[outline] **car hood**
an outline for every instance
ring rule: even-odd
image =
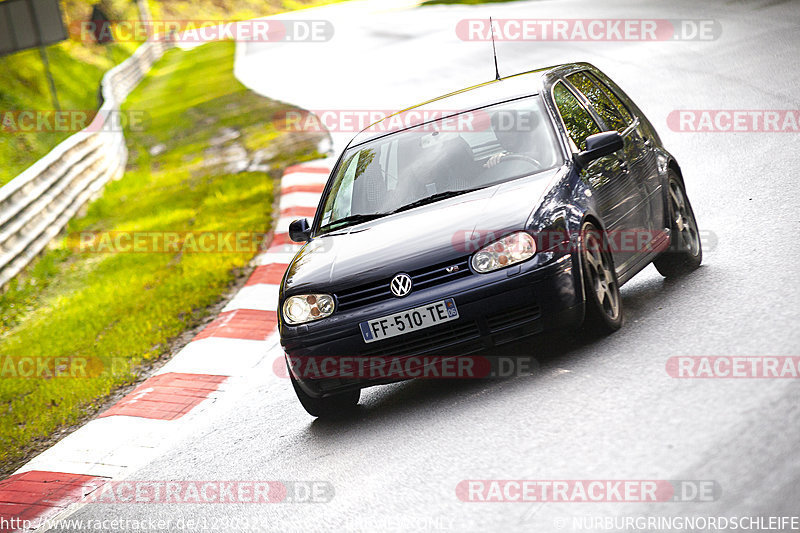
[[[287,271],[284,288],[294,293],[309,290],[329,290],[367,283],[392,276],[398,272],[406,272],[465,257],[489,242],[511,231],[523,229],[531,214],[539,205],[542,197],[552,183],[559,169],[554,169],[530,176],[510,181],[361,224],[315,238],[301,249]]]

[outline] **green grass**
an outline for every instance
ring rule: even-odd
[[[178,0],[150,1],[150,9],[154,20],[242,20],[312,7],[336,3],[343,0],[229,0],[225,1],[215,0],[196,0],[192,2],[186,2]]]
[[[131,55],[139,43],[121,42],[104,46],[79,41],[78,36],[72,36],[69,40],[45,48],[55,82],[61,110],[93,111],[97,109],[99,84],[106,71]],[[200,0],[189,2],[181,0],[150,1],[151,14],[155,20],[238,20],[274,14],[290,10],[332,3],[339,0]],[[0,58],[0,112],[26,110],[54,110],[44,68],[37,48],[20,52]],[[0,130],[0,186],[14,178],[72,134],[72,132],[36,132],[10,133]],[[89,20],[95,0],[61,0],[61,7],[67,29],[74,22]],[[102,5],[111,20],[138,20],[137,4],[129,0],[103,0]]]
[[[115,370],[93,378],[21,379],[0,375],[0,469],[6,473],[57,429],[70,425],[95,412],[104,399],[118,387],[135,381],[142,367],[168,353],[174,338],[208,318],[212,306],[248,265],[253,253],[80,253],[71,239],[63,238],[54,244],[0,296],[0,364],[12,357],[94,357]],[[271,117],[290,108],[247,91],[232,75],[233,43],[210,43],[189,52],[170,50],[128,99],[125,110],[146,110],[151,118],[146,132],[125,132],[131,157],[124,178],[108,184],[102,197],[90,204],[85,215],[69,223],[68,234],[89,231],[234,231],[263,232],[270,228],[274,178],[284,164],[315,157],[316,139],[275,130]],[[251,154],[253,149],[271,147],[276,155],[267,161],[276,172],[273,177],[261,172],[230,173],[224,166],[209,164],[214,152],[238,143]],[[209,147],[225,128],[240,133],[238,138],[227,141],[215,150]],[[164,152],[150,156],[150,148],[160,144]]]
[[[100,82],[105,71],[127,58],[137,46],[133,43],[111,44],[106,51],[94,45],[87,47],[71,41],[67,41],[48,47],[46,51],[55,83],[61,110],[95,111],[98,107],[98,93]],[[45,73],[38,49],[21,52],[0,58],[0,69],[4,73],[0,78],[0,112],[15,110],[53,110],[53,106]],[[55,131],[13,133],[3,132],[0,137],[0,185],[5,184],[47,153],[60,142],[70,136],[73,132]]]
[[[105,72],[131,55],[138,45],[137,43],[114,43],[104,46],[89,42],[82,42],[76,38],[46,47],[46,52],[55,84],[61,110],[95,111],[98,107],[98,94],[100,82]],[[0,57],[0,112],[19,110],[54,110],[44,67],[38,48]],[[0,186],[11,180],[69,136],[73,132],[36,132],[12,133],[4,131],[0,136]],[[72,21],[89,20],[94,2],[87,0],[61,0],[61,7],[67,29]],[[135,3],[125,0],[104,0],[103,6],[113,19],[128,19],[136,17],[138,12]]]

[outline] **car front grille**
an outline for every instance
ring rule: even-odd
[[[487,323],[494,346],[499,346],[505,344],[511,343],[534,334],[539,333],[542,329],[542,325],[540,321],[541,311],[538,305],[534,304],[520,308],[494,315],[487,318]]]
[[[486,319],[491,333],[495,333],[510,327],[521,325],[535,320],[540,317],[540,309],[537,305],[514,309],[513,310],[491,316]]]
[[[445,358],[452,356],[463,356],[477,353],[485,350],[476,321],[462,322],[455,321],[446,323],[411,334],[388,339],[371,344],[367,350],[359,354],[359,357],[374,357],[376,361],[373,368],[382,368],[386,365],[387,361],[402,360],[419,355],[441,356]],[[317,387],[325,393],[364,382],[365,379],[334,377],[317,380]],[[381,376],[380,372],[376,372],[376,376]],[[391,378],[387,381],[398,381]]]
[[[401,357],[406,356],[427,354],[436,355],[450,355],[454,354],[463,355],[481,350],[483,346],[479,329],[475,321],[463,322],[455,321],[438,325],[413,334],[405,335],[376,342],[360,355],[365,356]]]
[[[468,256],[460,259],[443,263],[417,270],[408,273],[412,279],[412,291],[418,291],[452,281],[470,276],[469,261]],[[362,285],[336,292],[337,304],[337,310],[344,311],[394,298],[389,288],[391,277],[376,282]],[[459,267],[454,272],[448,272],[447,268],[455,266]]]

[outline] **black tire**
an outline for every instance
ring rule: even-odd
[[[702,261],[702,247],[697,222],[683,184],[674,171],[669,170],[669,209],[671,236],[670,246],[655,259],[653,263],[661,275],[668,278],[680,276],[698,268]]]
[[[359,401],[361,391],[360,389],[322,398],[315,398],[310,396],[301,389],[296,380],[289,370],[287,364],[287,370],[295,392],[303,408],[311,415],[315,417],[326,418],[341,416],[353,411]]]
[[[601,231],[592,222],[584,222],[581,228],[580,241],[581,264],[584,283],[585,305],[585,316],[583,324],[584,331],[591,335],[603,335],[611,333],[619,329],[623,321],[622,301],[614,266],[607,241]]]

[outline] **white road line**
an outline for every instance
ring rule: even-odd
[[[191,342],[187,345],[171,360],[160,369],[157,374],[173,372],[236,376],[247,376],[253,369],[277,343],[277,339],[271,338],[266,341],[212,337]],[[228,383],[222,383],[220,388],[224,390],[223,386]]]
[[[328,174],[309,172],[294,172],[284,176],[281,181],[281,186],[284,188],[303,185],[324,185],[328,178]]]
[[[223,309],[222,312],[238,309],[249,309],[275,311],[277,309],[277,305],[279,290],[279,286],[272,284],[256,284],[241,288],[237,294]]]
[[[280,210],[287,209],[293,207],[311,207],[316,208],[319,202],[320,196],[318,193],[299,192],[291,193],[282,196],[280,202]]]

